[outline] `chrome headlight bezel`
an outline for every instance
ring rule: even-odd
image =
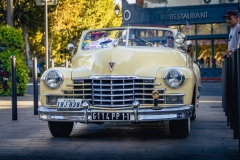
[[[46,72],[43,78],[44,83],[48,88],[52,89],[56,89],[58,88],[63,84],[64,78],[61,72],[60,72],[56,70],[50,70]]]
[[[172,88],[179,88],[183,84],[185,80],[185,76],[184,76],[183,72],[180,71],[176,69],[172,69],[168,71],[167,71],[164,77],[164,81],[167,85],[168,86]]]

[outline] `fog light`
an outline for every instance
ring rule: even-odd
[[[48,117],[45,115],[40,115],[40,119],[46,120]]]
[[[182,103],[182,96],[166,96],[166,103],[169,104],[175,104]]]
[[[58,98],[62,98],[59,96],[47,96],[47,104],[52,105],[56,105],[57,103]]]

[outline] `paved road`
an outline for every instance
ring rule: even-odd
[[[47,126],[47,122],[40,121],[36,115],[33,115],[33,109],[32,104],[26,105],[32,98],[30,94],[24,97],[18,97],[19,102],[18,109],[18,121],[11,121],[11,106],[7,105],[7,101],[0,97],[0,160],[16,159],[29,160],[47,159],[66,160],[84,159],[89,160],[97,160],[101,159],[108,160],[116,160],[120,159],[129,160],[135,159],[142,160],[160,160],[164,159],[169,160],[240,160],[240,154],[238,148],[239,141],[233,138],[233,131],[227,125],[225,114],[221,106],[221,94],[215,92],[221,92],[220,82],[204,82],[202,93],[201,102],[197,111],[197,119],[191,123],[191,132],[188,138],[184,139],[173,139],[169,136],[168,129],[168,122],[160,123],[142,124],[132,125],[134,124],[118,123],[113,124],[107,123],[102,125],[92,124],[75,124],[73,131],[69,138],[55,138],[51,136]],[[213,85],[216,87],[208,87]]]
[[[204,81],[200,84],[202,85],[201,95],[204,96],[222,96],[222,85],[221,81]]]

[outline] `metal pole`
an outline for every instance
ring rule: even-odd
[[[225,60],[222,60],[222,103],[223,111],[226,112],[226,100],[225,102],[226,98],[226,93],[225,95],[226,92],[226,88],[225,87],[226,83],[225,85],[226,78],[225,69]]]
[[[12,92],[11,91],[12,95],[11,93],[12,99],[12,120],[16,120],[18,119],[17,116],[17,101],[16,86],[16,60],[15,56],[11,56],[11,80],[12,78],[11,82]]]
[[[230,128],[231,129],[233,129],[232,124],[232,90],[231,85],[229,85],[227,95],[228,93],[228,115],[229,119],[228,117]],[[233,54],[229,55],[228,60],[229,58],[228,69],[228,80],[229,84],[232,84],[232,55]]]
[[[38,81],[37,76],[38,78],[37,73],[37,59],[35,58],[33,58],[33,84],[34,98],[34,115],[38,115]]]
[[[233,91],[234,93],[233,89],[234,90],[233,80],[234,82],[233,76],[234,72],[233,71],[233,57],[234,49],[233,49],[231,54],[229,58],[230,58],[229,71],[229,75],[230,73],[229,78],[230,79],[229,82],[230,82],[229,89],[229,95],[230,93],[229,100],[230,104],[229,111],[230,115],[229,113],[230,117],[230,128],[233,129],[234,129],[233,124],[234,118],[233,114],[234,116],[233,110],[234,106]]]
[[[225,73],[225,61],[223,58],[222,63],[222,107],[224,112],[226,112],[226,100],[225,102],[226,97],[224,96],[226,96],[225,92],[226,94],[225,83],[226,76]]]
[[[48,4],[47,6],[48,0],[45,0],[45,59],[46,71],[48,68]]]
[[[234,49],[234,51],[232,55],[233,56],[232,67],[233,67],[232,70],[232,93],[233,91],[232,98],[232,117],[233,133],[233,137],[234,139],[238,139],[238,126],[237,128],[238,121],[237,117],[238,117],[237,113],[238,109],[237,111],[238,103],[238,91],[234,88],[238,88],[237,75],[237,49]]]
[[[68,68],[68,60],[65,60],[65,67]]]
[[[227,124],[229,127],[229,87],[226,87],[225,93],[226,91],[226,98],[225,96],[226,100],[225,98],[226,106],[226,110],[225,114],[227,117]],[[227,84],[231,84],[229,81],[229,68],[228,70],[229,66],[229,57],[226,57],[225,60],[225,72],[226,76],[225,83]]]
[[[51,59],[51,67],[54,67],[54,59]]]
[[[13,0],[7,0],[7,24],[10,26],[14,27],[13,22]]]
[[[237,89],[238,87],[238,93],[240,93],[240,45],[238,45],[238,49],[237,60],[237,73],[238,81],[237,79],[238,84]],[[239,144],[239,153],[240,151],[240,103],[238,103],[238,112],[237,116],[238,114],[237,120],[238,118],[238,130]],[[240,94],[238,94],[238,101],[240,98]]]
[[[65,59],[66,62],[66,49],[64,49]]]

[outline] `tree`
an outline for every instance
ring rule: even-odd
[[[121,16],[117,17],[115,14],[114,9],[114,5],[113,0],[62,0],[64,1],[59,1],[59,3],[56,7],[56,11],[51,13],[50,12],[51,22],[53,24],[49,24],[53,27],[53,30],[64,33],[65,32],[70,42],[76,44],[76,43],[80,37],[83,30],[100,28],[112,26],[120,26],[121,24]]]
[[[114,12],[114,0],[58,0],[58,5],[54,6],[48,6],[49,38],[49,52],[55,60],[60,60],[60,54],[58,54],[61,49],[66,48],[67,44],[71,42],[76,45],[80,37],[83,30],[88,29],[99,28],[111,26],[121,26],[121,16],[116,16]],[[44,57],[45,50],[42,42],[44,34],[44,6],[36,6],[36,0],[15,0],[14,5],[14,26],[22,32],[24,38],[26,53],[26,57],[28,62],[30,62],[30,55],[32,55],[40,57]],[[1,5],[0,8],[0,19],[3,24],[6,24],[6,0],[0,0]]]
[[[31,52],[28,39],[28,34],[31,33],[35,33],[40,30],[42,30],[43,25],[42,24],[44,16],[43,17],[44,10],[43,12],[43,7],[36,6],[36,4],[35,0],[27,0],[29,1],[23,0],[15,0],[14,5],[14,15],[15,27],[17,28],[21,28],[25,44],[26,56],[28,64],[32,63],[31,62],[30,57]]]
[[[57,6],[55,11],[49,14],[50,18],[50,25],[52,30],[51,31],[56,38],[52,37],[55,41],[53,45],[54,50],[52,56],[60,58],[60,54],[56,55],[57,52],[68,45],[67,44],[71,42],[76,46],[79,39],[83,30],[90,29],[102,28],[112,26],[121,26],[121,15],[116,17],[114,10],[114,4],[113,0],[61,0]]]
[[[9,96],[11,93],[11,78],[9,72],[10,74],[10,59],[11,55],[15,55],[16,59],[16,74],[17,81],[16,79],[17,87],[17,95],[23,95],[25,94],[28,81],[28,69],[24,60],[24,43],[23,38],[20,32],[12,27],[8,26],[4,26],[0,27],[0,47],[5,49],[0,50],[0,58],[1,62],[0,67],[0,95],[5,96]]]

